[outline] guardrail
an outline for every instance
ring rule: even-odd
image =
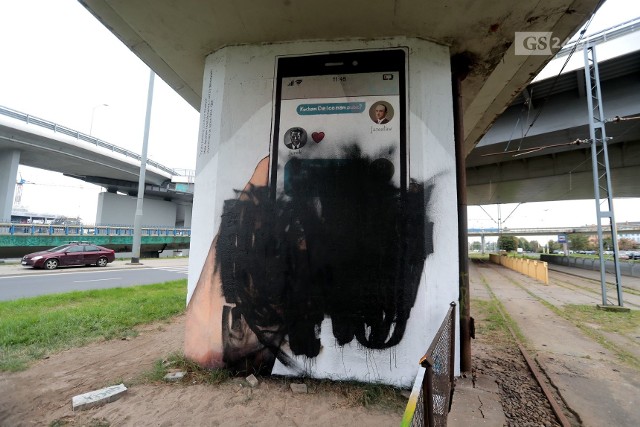
[[[0,223],[0,234],[11,235],[68,236],[133,236],[133,227],[128,226],[108,225],[97,226],[91,225],[62,225],[40,224]],[[141,231],[141,235],[146,236],[190,236],[191,231],[190,228],[169,227],[142,227]]]
[[[451,406],[455,384],[454,373],[455,341],[455,302],[451,302],[447,314],[427,351],[420,361],[420,367],[401,423],[401,427],[423,427],[446,426],[448,416]]]
[[[582,47],[588,43],[595,44],[601,43],[638,31],[640,28],[640,19],[636,18],[633,19],[603,30],[588,36],[581,41],[576,50],[582,50]],[[568,55],[573,49],[578,40],[567,43],[556,55],[556,58]]]
[[[83,133],[37,117],[2,106],[0,106],[0,114],[9,117],[51,130],[58,133],[64,134],[89,143],[99,147],[105,148],[115,153],[118,153],[141,162],[141,156],[136,153],[89,135]],[[177,171],[147,158],[147,164],[168,173],[172,175],[180,175]]]

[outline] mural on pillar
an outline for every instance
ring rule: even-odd
[[[230,368],[237,371],[270,373],[278,362],[290,371],[304,374],[307,366],[322,355],[326,345],[341,347],[356,343],[362,351],[380,351],[392,348],[402,341],[417,295],[426,259],[433,250],[432,236],[433,224],[428,215],[433,185],[409,179],[406,163],[404,101],[400,87],[400,72],[384,73],[375,71],[355,84],[323,77],[279,78],[271,155],[260,161],[246,186],[225,202],[218,232],[212,243],[187,311],[185,350],[187,356],[205,366]],[[377,95],[351,92],[363,87],[375,87]],[[329,328],[330,342],[323,342],[321,336]],[[295,94],[296,87],[306,91],[304,98]],[[317,96],[319,86],[330,102]],[[311,87],[303,86],[308,78]]]

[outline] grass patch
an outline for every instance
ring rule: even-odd
[[[102,339],[123,338],[136,335],[135,326],[169,318],[185,311],[186,280],[178,280],[154,285],[75,292],[22,299],[0,303],[0,371],[19,371],[27,368],[29,363],[47,354]]]
[[[351,407],[363,407],[400,412],[404,411],[408,399],[403,397],[401,389],[388,385],[376,383],[363,383],[355,381],[334,381],[327,379],[300,378],[277,376],[260,377],[256,374],[261,383],[267,383],[288,391],[292,382],[304,382],[307,386],[309,394],[328,393],[336,394],[342,398],[338,406]],[[200,384],[216,385],[231,381],[244,387],[250,387],[244,380],[246,374],[235,374],[227,369],[212,369],[204,368],[186,358],[180,353],[173,353],[161,360],[157,360],[151,369],[125,385],[129,386],[143,384],[164,382],[164,376],[171,371],[182,371],[186,373],[180,383],[189,385]]]
[[[566,305],[561,309],[555,306],[537,295],[513,279],[509,278],[507,279],[524,290],[531,296],[556,314],[575,325],[579,329],[587,336],[614,353],[623,362],[635,369],[640,371],[640,360],[634,355],[623,348],[609,341],[599,330],[615,333],[625,333],[620,329],[615,329],[617,325],[630,328],[629,331],[638,328],[639,319],[638,312],[633,311],[626,313],[605,312],[586,305]],[[609,326],[604,326],[607,321],[614,322]],[[598,324],[597,329],[590,325]]]
[[[601,310],[594,306],[588,305],[568,305],[564,306],[565,314],[575,322],[595,324],[603,331],[623,334],[632,333],[636,333],[640,328],[640,311],[633,310],[629,312],[613,312]]]
[[[49,424],[49,427],[59,427],[77,425],[73,417],[74,416],[67,416],[60,419],[56,419]],[[110,427],[111,425],[109,421],[103,418],[92,418],[89,422],[82,425],[85,427]]]
[[[511,339],[512,336],[510,332],[512,331],[518,341],[523,344],[530,345],[530,343],[519,328],[516,322],[509,316],[508,312],[491,289],[484,276],[480,275],[481,281],[491,296],[491,301],[481,300],[474,300],[478,307],[483,308],[483,303],[487,314],[490,318],[490,323],[495,324],[494,328],[500,327],[505,330],[507,339]],[[483,330],[476,324],[477,331]]]
[[[374,408],[393,411],[404,411],[407,403],[407,399],[401,395],[401,389],[388,385],[376,383],[365,383],[354,381],[335,381],[306,378],[304,379],[296,379],[296,381],[303,381],[307,386],[310,393],[321,393],[326,392],[335,393],[343,397],[344,401],[344,406],[351,407],[356,407],[360,406],[368,408]],[[287,377],[285,380],[287,386],[292,379]]]
[[[489,343],[499,346],[513,346],[514,339],[509,330],[509,326],[523,343],[524,339],[516,325],[498,301],[495,298],[491,300],[472,299],[472,305],[474,313],[476,338]],[[505,317],[502,316],[500,310],[505,313]]]
[[[163,360],[157,360],[151,370],[144,373],[133,382],[138,383],[150,383],[164,381],[164,376],[171,371],[177,370],[187,372],[182,381],[191,384],[206,384],[213,385],[222,383],[231,378],[231,374],[229,370],[225,369],[210,369],[204,368],[192,361],[186,359],[184,355],[180,353],[173,353]]]
[[[489,252],[485,252],[484,254],[477,252],[469,252],[468,255],[469,259],[474,260],[489,260]]]

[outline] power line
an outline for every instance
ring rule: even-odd
[[[591,24],[596,12],[604,2],[606,0],[600,0],[594,9],[584,27],[580,32],[579,38],[573,45],[563,65],[553,81],[541,103],[540,107],[536,113],[535,117],[521,137],[520,140],[518,149],[520,149],[523,141],[526,137],[531,129],[537,121],[543,111],[547,101],[551,95],[562,73],[575,52],[580,43],[584,37],[590,24]],[[531,98],[528,102],[529,109],[527,116],[527,123],[528,121],[532,102]],[[511,136],[505,149],[508,148],[511,142]],[[521,119],[522,109],[517,121]]]

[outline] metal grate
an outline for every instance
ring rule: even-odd
[[[451,316],[449,314],[442,325],[440,334],[430,355],[432,364],[431,368],[433,373],[432,380],[432,401],[433,415],[435,426],[446,426],[449,409],[449,404],[451,387],[450,378],[452,376],[450,359],[453,357],[451,345],[452,327],[453,322],[449,321]]]
[[[426,353],[420,361],[421,367],[416,377],[411,395],[402,420],[402,426],[431,427],[447,425],[447,418],[451,406],[454,384],[455,328],[455,308],[456,304],[452,301],[448,312]]]

